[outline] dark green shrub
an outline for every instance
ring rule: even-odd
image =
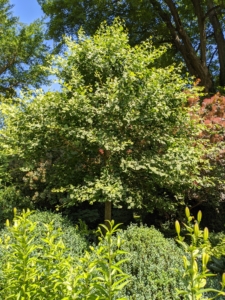
[[[149,228],[144,226],[139,227],[135,225],[131,225],[128,229],[119,234],[124,241],[122,249],[130,253],[130,259],[129,263],[125,263],[122,268],[124,272],[132,276],[131,282],[124,288],[122,296],[128,296],[130,300],[132,299],[143,300],[169,300],[182,299],[176,295],[176,288],[183,288],[182,278],[183,272],[183,258],[182,260],[183,253],[173,240],[169,239],[165,239],[161,233],[153,227]]]
[[[221,274],[215,274],[215,277],[208,277],[207,279],[207,283],[205,287],[206,288],[212,288],[217,290],[221,290],[221,284],[222,278]],[[211,292],[209,292],[204,295],[204,296],[206,299],[210,299],[211,297],[215,297],[215,293]],[[221,295],[221,296],[216,297],[216,300],[224,300],[224,296]]]
[[[28,208],[33,209],[32,204],[29,197],[24,197],[22,196],[20,191],[15,188],[17,187],[13,186],[9,186],[5,187],[1,187],[0,190],[0,228],[4,227],[5,222],[7,219],[12,220],[13,216],[13,208],[17,206],[18,211],[20,211],[25,208]]]
[[[48,229],[44,224],[52,223],[53,229],[51,234],[55,234],[59,231],[62,231],[61,237],[68,251],[71,256],[80,256],[87,248],[87,244],[84,237],[81,236],[77,228],[72,225],[67,218],[63,217],[59,214],[57,214],[47,211],[36,211],[27,218],[33,222],[38,222],[34,232],[35,238],[32,242],[34,244],[43,244],[42,239],[45,235]],[[12,238],[11,233],[7,227],[6,227],[0,231],[0,237],[3,241],[4,236],[11,236],[11,240]],[[0,270],[1,268],[1,263],[4,256],[4,251],[0,244]]]
[[[213,247],[219,246],[218,245],[221,241],[221,240],[225,239],[225,233],[223,232],[210,232],[209,235],[209,240],[212,246]]]
[[[79,229],[77,227],[73,226],[71,222],[65,217],[64,217],[59,214],[54,213],[47,211],[36,211],[35,213],[30,215],[29,218],[32,222],[38,222],[38,225],[36,229],[38,231],[37,233],[39,240],[43,236],[43,232],[46,232],[47,228],[43,225],[45,224],[49,224],[51,221],[53,224],[53,234],[59,230],[62,230],[62,238],[64,245],[65,243],[66,248],[70,249],[72,255],[80,256],[84,251],[86,248],[87,250],[87,244],[84,237],[79,233]]]
[[[225,241],[225,236],[224,232],[220,232],[216,233],[214,232],[210,232],[209,236],[209,240],[211,244],[212,248],[212,254],[213,254],[208,264],[209,271],[215,274],[215,276],[214,277],[210,277],[207,279],[207,283],[206,288],[213,288],[219,290],[221,289],[222,273],[224,273],[225,271],[225,256],[224,258],[225,252],[225,243],[222,241]],[[207,293],[207,297],[212,297],[216,295],[212,293]],[[220,296],[215,299],[221,300],[224,299],[224,296]]]

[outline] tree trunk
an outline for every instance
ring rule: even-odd
[[[105,204],[105,216],[104,214],[105,222],[106,220],[111,221],[112,217],[112,205],[111,201],[106,201]]]
[[[187,66],[189,73],[197,78],[201,78],[201,85],[205,87],[205,91],[208,92],[213,89],[213,82],[210,74],[205,62],[201,61],[192,45],[191,41],[184,28],[175,5],[172,0],[164,0],[170,12],[170,14],[162,9],[162,7],[157,0],[151,0],[151,2],[159,14],[162,19],[166,24],[173,38],[174,45],[181,54]],[[205,51],[202,47],[202,57],[204,61],[204,55]],[[204,42],[204,35],[202,32],[202,39]],[[171,20],[171,15],[173,19],[173,23]],[[204,43],[202,46],[204,47]]]
[[[220,86],[225,86],[225,41],[223,33],[222,27],[218,18],[216,7],[217,9],[218,7],[217,5],[215,8],[212,0],[208,0],[208,8],[210,13],[209,14],[209,19],[213,27],[214,34],[215,40],[217,45],[218,53],[220,68],[220,75],[219,82]]]
[[[200,56],[202,65],[205,67],[207,66],[206,61],[206,27],[205,23],[204,12],[201,5],[201,0],[191,0],[193,5],[195,14],[197,17],[198,21],[198,25],[200,36]]]
[[[104,216],[105,224],[109,229],[108,225],[109,227],[109,223],[106,221],[111,221],[112,217],[112,202],[110,201],[106,201],[105,204],[105,212]]]

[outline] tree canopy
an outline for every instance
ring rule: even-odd
[[[225,11],[225,6],[224,1],[218,0],[194,0],[190,1],[184,0],[180,1],[166,0],[145,0],[141,1],[137,0],[113,1],[103,0],[99,1],[62,0],[60,1],[38,0],[44,12],[50,19],[48,26],[48,33],[50,37],[58,41],[62,41],[62,35],[69,35],[75,36],[81,25],[88,35],[92,35],[96,30],[102,21],[106,20],[110,25],[116,16],[126,21],[126,26],[129,30],[129,38],[132,45],[137,44],[151,36],[153,41],[156,46],[167,43],[173,44],[171,52],[168,52],[166,62],[170,64],[173,60],[185,62],[186,69],[191,75],[201,79],[201,83],[205,88],[207,92],[214,91],[216,86],[225,86],[225,41],[224,37]]]
[[[189,110],[186,106],[187,97],[195,93],[195,89],[190,87],[190,82],[181,76],[181,67],[170,66],[163,68],[155,68],[156,63],[166,51],[165,47],[154,48],[152,42],[148,40],[134,47],[130,47],[128,34],[118,20],[111,27],[104,23],[93,37],[89,37],[81,30],[77,42],[67,39],[68,50],[58,61],[57,74],[62,84],[62,92],[38,93],[33,99],[30,92],[25,96],[20,105],[14,106],[2,104],[5,126],[1,131],[1,152],[12,158],[17,157],[21,161],[17,166],[22,174],[23,179],[33,192],[33,201],[48,200],[55,204],[72,205],[85,201],[94,202],[107,202],[117,206],[125,204],[131,207],[145,208],[150,211],[156,208],[163,210],[173,210],[181,203],[186,190],[208,182],[207,177],[201,178],[201,170],[208,167],[208,161],[202,159],[205,149],[202,144],[196,144],[196,137],[200,130],[197,125],[191,118]]]
[[[9,0],[0,0],[0,77],[0,95],[4,97],[10,97],[15,96],[18,90],[33,87],[37,88],[48,82],[48,78],[47,77],[49,73],[43,66],[47,66],[48,62],[47,57],[48,57],[50,48],[46,45],[45,41],[44,26],[42,21],[38,20],[28,25],[23,24],[19,22],[18,18],[12,16],[11,10],[12,6],[9,4]]]

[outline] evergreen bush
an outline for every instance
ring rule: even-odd
[[[182,281],[182,276],[184,271],[183,267],[182,250],[177,246],[173,240],[164,238],[164,236],[157,230],[153,227],[147,228],[149,227],[143,226],[139,227],[133,224],[120,234],[122,240],[126,240],[122,246],[122,249],[130,254],[130,259],[129,263],[124,263],[122,268],[125,273],[131,275],[131,281],[123,290],[121,296],[128,296],[130,300],[170,300],[181,299],[176,293],[176,288],[184,288]]]
[[[62,217],[60,214],[56,214],[49,211],[36,211],[27,218],[33,223],[37,222],[34,232],[31,233],[35,237],[32,241],[32,245],[44,245],[42,238],[47,234],[48,228],[44,224],[52,223],[52,234],[58,235],[60,230],[60,238],[63,242],[67,250],[64,251],[64,255],[80,257],[84,252],[87,248],[87,244],[84,237],[79,233],[78,229],[73,226],[66,217]],[[14,238],[12,233],[9,227],[6,227],[0,231],[0,239],[5,241],[5,238],[10,239],[9,245],[14,243]],[[0,282],[2,279],[2,265],[4,264],[4,260],[6,256],[6,249],[0,244]],[[33,253],[34,256],[41,256],[42,254],[39,250],[35,250]],[[10,248],[7,251],[9,253]]]
[[[5,187],[1,186],[0,189],[0,228],[4,228],[5,223],[7,219],[12,220],[13,218],[13,207],[17,207],[18,211],[22,211],[22,209],[27,208],[33,209],[33,205],[29,197],[24,197],[21,192],[22,191],[18,190],[15,186],[7,186]]]
[[[215,273],[215,276],[213,277],[208,278],[206,288],[213,288],[219,290],[221,289],[222,273],[224,273],[225,271],[224,265],[225,247],[223,241],[225,241],[225,233],[223,232],[210,232],[209,236],[209,240],[211,244],[212,248],[212,255],[216,257],[210,259],[210,261],[208,265],[210,272]],[[218,268],[216,273],[216,268],[213,267],[214,263],[213,260],[216,259],[218,263]],[[215,296],[215,294],[213,293],[207,293],[207,297],[209,298]],[[225,297],[221,295],[216,298],[217,300],[221,300]],[[220,261],[220,258],[221,254],[222,256]]]
[[[43,236],[43,232],[47,232],[47,228],[43,224],[48,224],[52,222],[53,226],[53,234],[57,233],[58,230],[62,230],[61,238],[67,249],[69,249],[71,255],[77,256],[81,256],[81,255],[87,248],[87,244],[85,238],[79,231],[78,227],[73,226],[71,222],[66,217],[59,214],[48,211],[35,211],[35,213],[30,215],[28,219],[34,222],[38,222],[36,229],[36,231],[38,238],[38,242],[40,243]]]

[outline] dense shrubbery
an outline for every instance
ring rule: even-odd
[[[0,192],[0,228],[4,227],[5,222],[7,219],[12,220],[13,216],[13,207],[17,207],[18,210],[22,210],[24,208],[28,208],[32,209],[33,207],[32,202],[31,202],[29,197],[24,197],[21,195],[21,191],[15,188],[17,187],[13,186],[10,186],[2,187],[1,185]]]
[[[88,250],[84,236],[65,217],[46,211],[32,213],[28,212],[14,218],[14,225],[7,227],[0,232],[1,241],[0,246],[0,300],[17,299],[60,300],[64,299],[91,300],[97,299],[102,300],[123,300],[127,299],[132,300],[171,300],[186,299],[177,294],[178,290],[186,292],[188,289],[187,282],[183,280],[184,274],[183,257],[184,253],[172,239],[167,239],[157,230],[153,227],[131,225],[125,230],[118,230],[113,222],[109,224],[110,229],[104,228],[105,235],[98,229],[100,242]],[[205,287],[221,290],[221,274],[210,279]],[[201,236],[203,232],[196,227],[196,220],[193,233],[188,226],[191,237]],[[201,261],[200,256],[195,258],[199,268],[196,272],[197,276],[205,277],[201,270]],[[215,290],[213,294],[204,295],[205,299],[215,296]],[[218,244],[216,237],[212,235],[214,246]],[[186,252],[187,261],[189,259],[188,252],[189,245]],[[190,241],[190,249],[194,248]],[[201,245],[197,251],[201,251]],[[222,300],[224,296],[217,298]]]
[[[116,240],[112,239],[112,234],[117,232],[117,227],[111,221],[109,230],[105,226],[105,237],[102,233],[101,229],[98,230],[102,239],[99,243],[99,247],[95,250],[92,246],[90,253],[72,255],[62,239],[63,234],[61,228],[54,225],[54,220],[47,224],[33,221],[29,211],[19,216],[15,216],[13,227],[8,225],[8,229],[2,237],[0,250],[3,250],[4,255],[2,261],[2,277],[0,283],[0,298],[5,300],[10,299],[26,300],[30,299],[47,300],[70,300],[74,299],[81,300],[87,299],[92,300],[118,299],[117,294],[127,282],[129,276],[121,271],[120,266],[125,260],[116,262],[116,258],[126,253],[120,250],[120,240],[118,236]],[[48,214],[39,214],[41,218],[45,220],[49,218]],[[117,250],[111,252],[114,241],[117,246]],[[92,259],[91,252],[95,252],[96,259]],[[42,223],[44,225],[42,232],[38,226]],[[37,214],[33,219],[38,219]],[[105,242],[103,247],[102,241]]]
[[[37,234],[38,242],[40,243],[44,233],[46,233],[47,229],[44,224],[53,223],[53,229],[52,233],[54,234],[60,231],[62,240],[65,245],[66,249],[69,249],[70,255],[79,256],[87,249],[87,244],[84,237],[79,233],[78,227],[74,227],[70,221],[65,217],[63,217],[59,214],[52,213],[47,211],[39,212],[38,211],[28,217],[33,222],[38,222],[35,232]]]
[[[123,254],[124,258],[130,260],[124,262],[122,266],[123,271],[131,277],[129,284],[122,291],[120,296],[130,299],[163,299],[180,299],[176,296],[175,287],[182,287],[182,282],[181,277],[183,269],[182,265],[182,252],[172,240],[165,239],[161,233],[155,229],[142,226],[131,225],[128,229],[120,232],[119,235],[124,242],[121,247],[128,254]],[[38,247],[32,250],[32,255],[35,257],[46,256],[46,242],[41,239],[48,237],[50,231],[49,238],[53,237],[52,243],[56,245],[56,249],[62,258],[61,262],[56,261],[58,256],[56,251],[54,261],[58,264],[58,268],[66,268],[66,258],[72,265],[74,262],[71,258],[71,253],[74,258],[82,257],[82,252],[85,248],[85,241],[68,221],[57,215],[47,212],[37,212],[28,217],[29,227],[36,223],[34,231],[27,231],[28,239],[34,238],[29,246],[41,247],[41,253]],[[83,267],[90,268],[90,262],[98,261],[101,256],[102,250],[107,245],[107,241],[104,241],[104,247],[100,244],[91,252],[90,257],[83,259]],[[11,234],[11,238],[9,250],[13,251],[12,243],[18,238],[12,230],[7,228],[1,232],[2,239]],[[57,248],[57,244],[62,237],[66,249],[61,248],[61,246]],[[55,270],[55,264],[50,267],[53,273],[59,274],[59,269]],[[117,248],[116,236],[112,245],[115,252]],[[99,271],[88,277],[89,281],[98,275]],[[1,252],[2,259],[6,256],[6,252]],[[11,263],[17,264],[14,258]],[[49,227],[43,224],[53,224]],[[34,267],[40,271],[40,266]],[[59,277],[59,283],[63,279]],[[69,247],[73,249],[68,252]],[[4,260],[2,262],[4,266]]]
[[[122,265],[122,269],[125,273],[130,275],[130,281],[121,292],[120,296],[130,300],[163,300],[161,299],[169,300],[181,299],[176,293],[176,288],[184,288],[182,277],[184,270],[182,257],[184,253],[175,243],[172,239],[167,239],[157,230],[153,227],[139,226],[133,224],[125,230],[119,232],[120,238],[124,241],[121,247],[127,254],[123,256],[130,259]],[[94,259],[96,254],[92,253]]]
[[[45,224],[52,224],[52,235],[56,234],[61,233],[60,236],[63,242],[71,255],[79,256],[83,253],[86,248],[87,250],[87,244],[84,237],[81,236],[77,228],[72,225],[67,218],[63,217],[59,214],[57,214],[47,211],[36,211],[35,213],[28,216],[28,219],[33,223],[37,223],[33,233],[32,233],[35,237],[31,244],[43,244],[42,240],[43,236],[47,233],[48,229]],[[9,228],[5,227],[6,228],[0,231],[0,238],[4,239],[4,236],[9,236],[13,241],[13,235]]]
[[[208,265],[209,270],[213,273],[215,274],[215,276],[207,279],[207,289],[208,287],[216,289],[221,289],[222,273],[224,273],[225,271],[225,236],[224,232],[220,232],[218,233],[210,233],[209,238],[212,248],[212,256],[210,261]],[[212,293],[207,293],[208,297],[212,297],[216,295]],[[215,299],[220,300],[224,299],[224,296],[220,296]]]
[[[65,245],[65,249],[61,253],[66,260],[68,256],[74,257],[81,256],[85,249],[87,249],[87,245],[85,239],[80,235],[78,231],[66,218],[61,216],[62,215],[52,213],[47,211],[41,212],[38,211],[33,214],[30,214],[27,219],[29,220],[30,224],[27,229],[22,238],[26,238],[30,241],[29,243],[30,247],[33,247],[32,253],[31,255],[36,258],[40,258],[43,254],[44,248],[47,244],[42,239],[50,233],[47,232],[50,232],[53,244],[56,244],[62,240],[63,244]],[[3,287],[3,273],[2,271],[7,260],[6,258],[10,256],[8,255],[13,252],[13,249],[18,237],[9,227],[6,227],[0,231],[0,238],[3,242],[5,241],[8,243],[8,247],[4,247],[3,245],[0,245],[0,274],[1,290]],[[34,230],[30,231],[30,225],[35,224]],[[47,224],[51,224],[51,227],[46,226]],[[58,248],[59,254],[62,249]]]
[[[130,261],[123,265],[123,269],[126,273],[131,275],[132,281],[123,289],[123,296],[127,295],[131,299],[145,300],[149,299],[153,300],[180,299],[176,294],[175,289],[184,287],[182,282],[183,266],[182,256],[183,252],[176,245],[173,240],[165,239],[161,233],[153,227],[149,228],[148,227],[132,225],[121,234],[121,238],[125,240],[125,242],[122,247],[126,251],[130,254]]]

